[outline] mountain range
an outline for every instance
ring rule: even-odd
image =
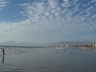
[[[49,45],[60,45],[64,44],[62,45],[71,44],[79,44],[77,45],[84,44],[91,44],[95,42],[87,41],[63,41],[51,43],[41,43],[43,44],[39,43],[29,43],[25,41],[23,42],[16,42],[11,40],[9,41],[0,43],[0,45],[6,45],[10,46],[8,45],[13,46],[36,46]]]
[[[25,41],[23,42],[18,42],[10,40],[10,41],[0,43],[0,45],[4,45],[13,46],[33,46],[37,44],[35,43],[29,43]]]
[[[66,45],[67,44],[74,44],[72,45],[76,44],[74,45],[79,44],[77,45],[86,44],[91,44],[95,42],[87,41],[61,41],[59,42],[52,43],[55,45],[56,44],[60,44],[58,45],[62,44]]]

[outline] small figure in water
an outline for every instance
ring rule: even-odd
[[[4,57],[5,53],[4,48],[3,50],[2,48],[3,55]]]

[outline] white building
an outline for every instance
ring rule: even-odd
[[[94,42],[93,47],[96,47],[96,43],[95,44]]]
[[[94,47],[96,47],[96,43],[94,43]]]
[[[67,45],[64,46],[69,47],[68,43]]]

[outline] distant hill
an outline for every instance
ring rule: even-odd
[[[51,45],[60,45],[73,44],[73,45],[78,44],[78,45],[85,44],[91,44],[95,42],[87,41],[63,41],[52,43],[41,43],[43,44],[37,43],[29,43],[25,41],[23,42],[18,43],[20,42],[16,42],[11,40],[9,41],[0,43],[0,45],[3,45],[7,46],[5,45],[12,46],[38,46]]]
[[[20,42],[16,42],[11,40],[9,41],[0,43],[0,45],[4,45],[13,46],[37,46],[37,44],[35,43],[29,43],[25,41],[23,42],[18,43]]]

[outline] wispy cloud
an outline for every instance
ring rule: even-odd
[[[9,2],[6,0],[0,0],[0,10],[2,10],[5,6],[6,8],[6,6]]]
[[[25,20],[17,22],[6,22],[0,23],[0,32],[2,32],[8,35],[12,34],[17,35],[26,35],[26,34],[28,35],[33,34],[33,35],[35,34],[50,35],[48,34],[53,35],[57,35],[72,34],[76,33],[92,31],[96,31],[96,0],[89,0],[89,1],[84,3],[83,1],[85,0],[64,0],[61,2],[58,0],[40,0],[42,1],[30,2],[22,4],[19,4],[20,7],[23,7],[24,11],[19,12],[24,16],[27,17]],[[6,6],[6,4],[9,2],[5,2],[1,1],[4,6],[0,6],[1,9]]]

